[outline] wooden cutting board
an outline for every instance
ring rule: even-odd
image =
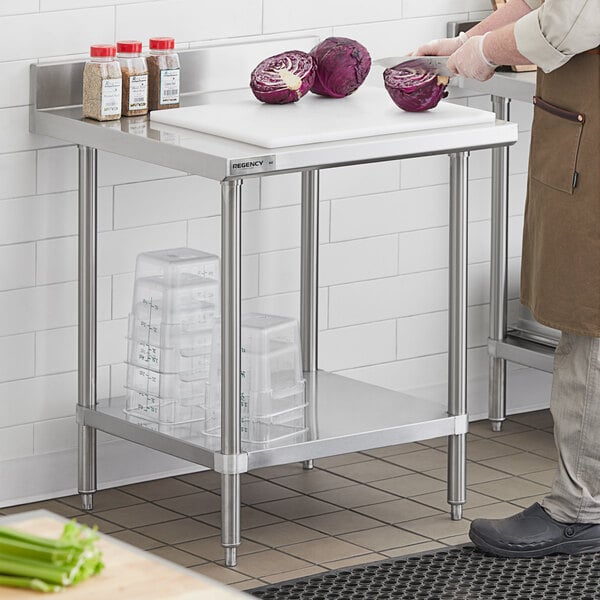
[[[297,102],[285,105],[267,105],[256,100],[248,89],[246,98],[234,103],[207,104],[152,112],[150,117],[153,122],[185,128],[267,148],[273,148],[360,138],[383,135],[427,131],[443,128],[493,123],[496,116],[491,112],[445,102],[441,102],[435,109],[418,113],[405,112],[395,105],[382,85],[381,87],[362,87],[350,96],[340,99],[325,98],[314,94],[309,94]]]
[[[58,595],[45,594],[32,591],[0,587],[0,600],[41,600],[45,598],[59,598],[67,600],[242,600],[247,595],[171,564],[150,554],[133,548],[123,543],[117,542],[106,536],[102,536],[99,543],[104,558],[105,568],[101,574],[71,588],[67,588]],[[25,521],[5,524],[8,526],[41,536],[60,537],[65,521],[54,517],[29,518]]]

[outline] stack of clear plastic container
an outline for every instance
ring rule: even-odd
[[[299,328],[296,320],[279,316],[252,313],[243,315],[241,333],[241,433],[245,448],[258,449],[286,443],[293,443],[304,439],[307,431],[305,415],[306,400],[301,358]],[[207,408],[206,435],[218,437],[220,433],[221,379],[220,324],[216,323],[214,335]]]
[[[220,306],[219,275],[219,257],[187,247],[139,254],[136,265],[133,306],[129,321],[126,388],[127,392],[126,411],[129,415],[161,424],[179,424],[204,420],[206,415],[206,394],[211,356],[213,330]]]

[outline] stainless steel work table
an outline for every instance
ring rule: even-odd
[[[491,221],[492,227],[490,302],[490,326],[488,346],[490,360],[489,373],[489,416],[493,431],[500,431],[506,416],[506,365],[508,361],[552,373],[554,351],[560,335],[557,331],[537,323],[528,310],[522,305],[519,310],[519,317],[515,323],[508,324],[508,293],[507,289],[508,271],[509,147],[493,149],[492,164],[492,210]],[[478,82],[474,80],[457,80],[457,86],[471,92],[491,95],[493,109],[498,119],[509,120],[511,99],[531,103],[535,94],[536,72],[497,72],[488,82]]]
[[[160,127],[145,118],[102,123],[81,119],[81,63],[32,66],[31,131],[79,145],[79,381],[77,419],[79,426],[79,487],[84,508],[91,509],[96,485],[96,433],[97,429],[221,472],[222,536],[227,566],[235,565],[240,536],[240,474],[254,468],[300,461],[310,468],[312,459],[448,435],[448,497],[452,519],[460,519],[466,498],[466,434],[468,427],[466,385],[468,151],[504,147],[517,141],[517,125],[500,121],[477,125],[272,149],[268,149],[178,128]],[[221,237],[222,333],[222,431],[220,447],[213,448],[200,437],[183,437],[125,419],[123,397],[96,402],[96,334],[97,154],[99,149],[220,181],[222,193]],[[449,207],[450,228],[448,404],[438,404],[318,370],[317,354],[318,234],[319,170],[328,168],[448,153],[450,166]],[[301,331],[303,363],[307,385],[309,440],[292,445],[249,452],[242,447],[240,429],[240,361],[242,180],[247,177],[262,177],[285,172],[302,172],[301,279]],[[209,95],[188,94],[185,104],[205,102]],[[239,167],[242,163],[261,162],[267,167]],[[185,62],[193,58],[193,51],[181,55]]]

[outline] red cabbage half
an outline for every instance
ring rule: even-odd
[[[315,62],[309,54],[296,50],[292,50],[270,57],[262,61],[251,73],[250,87],[256,98],[263,102],[273,104],[284,104],[297,101],[309,91],[314,82],[315,76]]]
[[[313,48],[310,53],[316,62],[317,70],[314,84],[311,88],[311,92],[321,95],[336,98],[340,98],[350,95],[363,83],[371,68],[371,58],[367,49],[357,41],[348,38],[338,37],[329,37]]]
[[[395,104],[406,111],[413,112],[424,111],[436,107],[442,98],[447,96],[446,88],[448,84],[448,78],[436,74],[426,68],[417,59],[386,69],[383,74],[385,86]]]

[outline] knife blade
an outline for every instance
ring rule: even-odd
[[[449,70],[447,66],[448,56],[405,56],[403,57],[385,57],[374,61],[374,65],[379,65],[385,68],[394,67],[409,62],[415,62],[414,66],[422,68],[448,78],[455,76],[455,73]]]

